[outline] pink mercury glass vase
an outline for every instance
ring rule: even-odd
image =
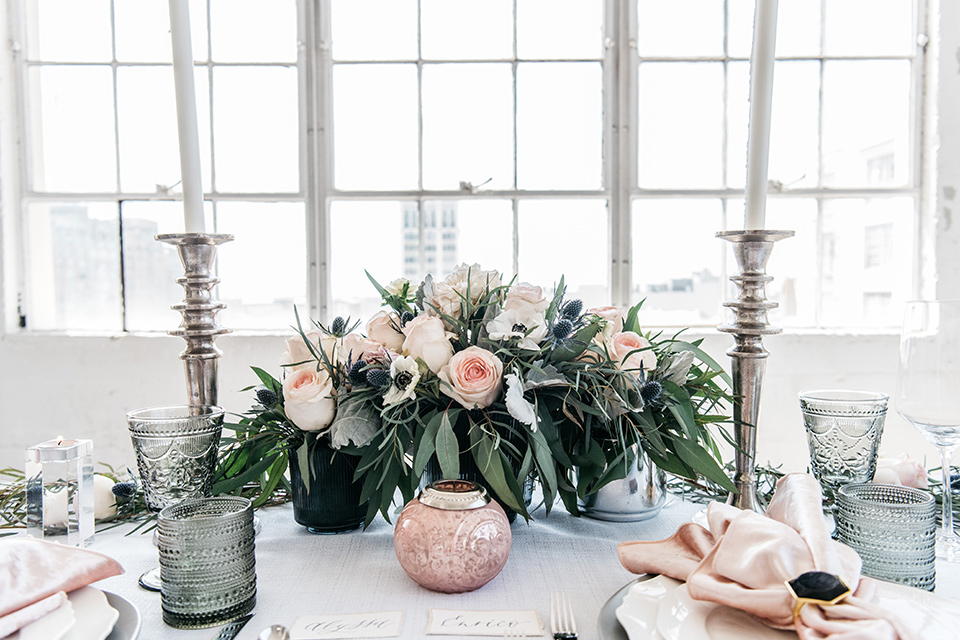
[[[512,540],[510,526],[502,507],[490,498],[484,488],[472,482],[463,480],[441,480],[427,485],[418,497],[410,501],[403,509],[396,523],[394,535],[395,552],[402,567],[411,578],[423,587],[438,592],[455,593],[471,591],[480,588],[498,575],[507,562]]]

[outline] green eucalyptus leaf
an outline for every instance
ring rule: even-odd
[[[554,363],[572,361],[583,353],[587,348],[600,329],[599,323],[592,323],[576,331],[574,335],[562,342],[551,352],[549,357],[550,361]]]
[[[695,442],[676,437],[670,437],[674,449],[684,463],[694,469],[703,476],[731,492],[736,492],[736,487],[717,462],[708,452]]]
[[[436,450],[436,446],[435,442],[440,426],[445,414],[441,412],[436,412],[427,422],[425,427],[418,435],[420,441],[419,446],[415,447],[414,466],[414,473],[418,476],[422,476],[426,466]]]
[[[436,454],[444,479],[454,479],[459,477],[459,444],[451,423],[451,412],[456,417],[455,410],[443,412],[440,425],[435,440]]]

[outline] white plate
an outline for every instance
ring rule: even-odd
[[[797,636],[795,631],[783,631],[770,628],[742,611],[718,604],[693,600],[689,595],[685,584],[682,585],[666,594],[660,602],[656,625],[665,640],[796,640]]]
[[[119,615],[118,619],[112,631],[106,640],[137,640],[141,626],[141,616],[137,608],[130,602],[118,595],[108,592],[103,592],[112,607],[118,611]]]
[[[138,610],[129,602],[115,594],[103,592],[93,587],[85,586],[67,594],[68,600],[57,609],[31,624],[24,627],[4,640],[136,640],[140,629],[141,619]]]
[[[73,627],[75,619],[72,603],[67,599],[61,606],[32,623],[22,627],[19,631],[12,634],[3,640],[60,640]]]
[[[86,586],[68,593],[68,598],[73,606],[75,617],[75,623],[62,640],[104,640],[111,632],[119,617],[119,612],[110,606],[103,592],[93,587]]]
[[[624,596],[621,604],[616,610],[616,617],[626,631],[630,640],[662,640],[662,635],[657,631],[656,624],[660,602],[683,583],[665,576],[657,576],[648,580],[634,584]]]

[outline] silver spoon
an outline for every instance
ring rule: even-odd
[[[273,625],[262,630],[258,636],[258,640],[289,640],[290,637],[288,629],[282,625]]]

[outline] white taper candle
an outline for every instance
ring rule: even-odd
[[[170,23],[178,125],[182,187],[184,198],[185,229],[188,233],[205,232],[198,129],[191,34],[188,0],[169,0]]]
[[[778,0],[757,0],[754,21],[754,31],[750,73],[750,111],[747,166],[745,229],[764,229],[765,216],[768,169],[772,97],[778,6]]]

